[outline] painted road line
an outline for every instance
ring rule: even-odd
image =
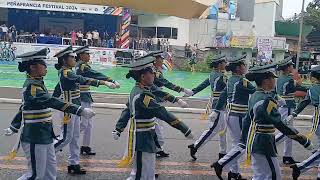
[[[211,164],[210,163],[200,162],[183,162],[165,161],[156,161],[157,165],[164,166],[170,166],[189,167],[205,167],[209,168]],[[117,164],[121,161],[119,160],[114,160],[96,159],[82,159],[81,158],[80,163],[91,164]],[[26,159],[25,158],[20,156],[11,161],[5,161],[6,156],[0,156],[0,161],[4,161],[10,163],[16,161],[26,161]],[[289,171],[291,172],[292,170],[290,167],[286,166],[282,166],[281,169],[286,172]],[[251,170],[251,169],[250,165],[249,167],[241,167],[242,170]],[[314,168],[308,171],[309,172],[317,172],[317,168]]]
[[[164,170],[160,169],[156,171],[161,175],[161,174],[172,175],[187,175],[214,176],[216,175],[212,172],[214,171],[198,170]],[[114,168],[98,167],[88,168],[90,167],[85,167],[85,169],[89,172],[93,172],[112,173],[129,173],[131,170],[131,168]],[[0,164],[0,169],[19,170],[27,170],[27,166],[25,165],[14,165]],[[300,176],[299,180],[313,180],[316,176],[317,175],[312,176],[308,175],[304,175]],[[57,171],[61,171],[66,172],[66,168],[64,167],[59,166]],[[252,173],[243,173],[241,174],[245,177],[252,177]],[[291,177],[283,176],[282,179],[290,180],[293,178]],[[226,172],[222,174],[226,175]]]

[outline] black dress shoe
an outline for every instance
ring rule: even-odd
[[[158,151],[156,154],[157,159],[158,158],[162,158],[169,157],[169,153],[167,153],[163,151]]]
[[[198,159],[197,158],[195,155],[197,151],[197,150],[194,146],[194,144],[189,145],[188,147],[190,150],[190,155],[193,159],[194,161]]]
[[[297,165],[295,164],[291,165],[290,168],[292,168],[292,174],[293,180],[298,180],[299,175],[300,177],[301,172]]]
[[[159,176],[160,175],[156,173],[155,176],[155,178],[158,178]]]
[[[96,155],[95,151],[94,153],[91,148],[87,146],[81,146],[80,153],[83,155]]]
[[[230,172],[228,174],[228,180],[246,180],[244,177],[243,179],[240,173],[236,173]]]
[[[291,165],[299,162],[295,161],[292,157],[285,157],[284,155],[283,160],[283,164],[286,165]]]
[[[219,160],[223,158],[226,154],[219,153]]]
[[[217,162],[213,163],[211,166],[211,168],[214,168],[214,170],[217,176],[220,180],[223,180],[222,175],[222,173],[223,167]]]
[[[86,174],[86,170],[85,170],[82,168],[81,168],[79,164],[77,165],[69,165],[68,168],[68,173],[71,174],[77,174],[81,175]]]

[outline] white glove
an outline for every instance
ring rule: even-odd
[[[294,116],[293,115],[289,115],[284,121],[284,122],[286,125],[290,125],[294,118]]]
[[[177,102],[181,108],[188,108],[189,107],[188,103],[181,99],[180,98]]]
[[[305,147],[306,149],[310,151],[314,150],[314,146],[312,142],[311,142],[309,146]]]
[[[114,83],[116,86],[116,88],[120,88],[120,83],[116,81],[114,81]]]
[[[286,102],[283,98],[279,97],[277,103],[278,101],[278,106],[281,107],[287,104],[286,103]]]
[[[5,133],[3,133],[7,136],[10,136],[14,134],[14,132],[10,129],[12,128],[8,128],[4,129]]]
[[[111,89],[113,89],[117,88],[117,85],[111,82],[105,81],[105,83],[104,84]]]
[[[185,93],[184,96],[185,97],[189,97],[194,95],[194,92],[192,90],[188,89],[184,89],[183,92]]]
[[[121,134],[119,131],[115,130],[112,131],[113,138],[114,140],[118,140]]]
[[[193,136],[192,132],[187,136],[185,137],[188,139],[194,139],[194,134]]]
[[[84,108],[82,112],[81,111],[80,116],[82,116],[88,119],[93,118],[91,117],[95,116],[95,113],[92,109],[88,108]]]
[[[218,118],[219,114],[219,112],[214,110],[213,110],[211,114],[209,116],[209,121],[213,122]]]

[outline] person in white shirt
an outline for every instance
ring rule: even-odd
[[[94,46],[98,46],[99,36],[99,32],[96,30],[95,29],[92,33],[93,37],[93,42]]]
[[[2,28],[2,29],[4,40],[4,41],[8,41],[8,28],[5,23],[4,25],[3,23]]]
[[[88,41],[88,45],[91,46],[92,46],[92,38],[93,36],[91,32],[89,30],[86,34],[86,37]]]
[[[84,34],[83,36],[83,33],[80,31],[77,32],[78,45],[81,46],[83,45],[83,42],[82,42]]]

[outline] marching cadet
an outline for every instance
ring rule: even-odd
[[[293,75],[290,73],[292,73],[294,69],[292,60],[292,56],[290,56],[281,61],[278,64],[278,70],[281,71],[281,74],[277,80],[276,91],[279,96],[285,100],[285,105],[281,107],[279,107],[279,111],[282,117],[282,119],[286,119],[291,114],[295,107],[295,97],[296,85],[298,85],[302,82],[298,82],[293,79]],[[294,164],[296,162],[292,157],[292,140],[288,137],[281,133],[280,133],[276,135],[276,140],[277,144],[281,143],[284,141],[283,164],[290,165],[290,164]],[[293,121],[290,121],[290,126],[293,126]]]
[[[139,61],[139,59],[142,59],[148,56],[151,56],[155,58],[153,63],[156,70],[156,75],[154,80],[154,84],[151,88],[152,93],[157,97],[156,101],[160,103],[167,101],[179,104],[180,107],[184,108],[188,107],[188,104],[184,101],[171,95],[168,93],[161,91],[162,87],[165,87],[180,93],[180,92],[184,92],[185,94],[189,94],[193,93],[192,91],[185,88],[183,88],[172,83],[166,79],[164,77],[161,70],[163,63],[164,56],[162,51],[154,51],[156,52],[152,52],[141,58],[136,59],[136,61]],[[118,139],[120,135],[126,126],[129,120],[130,116],[129,109],[127,108],[125,109],[124,109],[117,123],[116,128],[112,133],[113,133],[114,139]],[[164,143],[164,139],[162,121],[157,120],[156,127],[156,133],[158,138],[158,142],[160,146],[158,149],[157,153],[157,157],[168,157],[169,155],[168,153],[164,152],[163,147]]]
[[[233,163],[246,151],[248,156],[247,163],[250,163],[251,155],[253,158],[252,167],[254,171],[254,180],[276,179],[281,179],[280,169],[278,161],[276,157],[276,150],[274,133],[276,128],[285,135],[297,141],[303,145],[308,149],[312,149],[311,141],[307,138],[299,134],[296,130],[291,127],[288,127],[285,123],[281,121],[281,116],[277,109],[278,106],[276,102],[277,97],[273,91],[275,83],[274,77],[276,77],[273,73],[276,64],[271,64],[267,65],[261,66],[251,68],[246,76],[251,81],[255,81],[258,86],[258,90],[250,97],[249,104],[249,110],[244,119],[243,124],[241,143],[229,151],[225,157],[214,163],[211,167],[213,167],[217,175],[221,180],[222,168]],[[270,169],[266,169],[266,167],[270,167]]]
[[[247,71],[246,65],[245,61],[246,55],[242,55],[233,58],[229,60],[226,70],[232,72],[232,76],[229,78],[226,86],[222,92],[216,105],[209,117],[213,120],[217,119],[220,115],[219,111],[223,110],[226,99],[227,101],[227,117],[226,121],[232,141],[232,147],[235,148],[240,141],[241,137],[242,121],[245,115],[248,110],[248,103],[249,95],[254,93],[256,89],[253,84],[244,77]],[[239,171],[239,165],[238,161],[234,161],[236,162],[230,166],[230,171],[228,174],[228,179],[232,179],[241,180],[243,179]]]
[[[117,81],[113,80],[109,77],[91,68],[89,64],[90,60],[90,53],[89,46],[86,46],[78,48],[73,52],[77,54],[76,60],[77,58],[76,74],[84,77],[91,78],[99,80],[107,81],[115,84],[116,88],[120,88],[120,84]],[[83,134],[83,140],[82,145],[80,151],[81,154],[88,155],[95,155],[96,153],[92,151],[92,149],[90,146],[91,142],[92,128],[92,119],[81,118],[80,130]],[[84,84],[80,84],[80,90],[81,106],[91,108],[92,106],[93,101],[90,90],[90,85]]]
[[[290,114],[286,120],[286,121],[290,122],[291,121],[307,106],[311,103],[314,107],[314,114],[313,118],[311,131],[309,132],[307,136],[311,138],[315,135],[317,136],[318,144],[318,148],[310,157],[303,161],[303,162],[292,165],[293,171],[292,175],[294,180],[297,180],[301,173],[303,173],[307,171],[313,167],[316,166],[320,167],[320,150],[319,146],[320,142],[319,118],[319,106],[320,102],[319,98],[320,92],[320,66],[317,66],[311,69],[311,80],[313,85],[312,85],[308,91],[307,95],[303,101],[296,108],[291,115]],[[317,180],[320,180],[320,171],[318,171]]]
[[[155,161],[158,143],[157,140],[157,136],[155,130],[156,118],[163,120],[173,127],[179,130],[188,138],[193,138],[191,131],[186,125],[169,112],[155,100],[155,97],[150,90],[150,86],[153,86],[155,76],[153,66],[154,58],[149,56],[141,59],[133,63],[129,66],[131,68],[126,77],[135,79],[137,83],[130,93],[128,106],[129,106],[131,118],[130,121],[130,125],[128,137],[128,146],[126,154],[120,164],[120,166],[127,165],[133,160],[133,168],[130,176],[127,180],[139,179],[142,180],[155,180]]]
[[[22,128],[22,133],[20,137],[20,142],[28,163],[28,172],[18,179],[20,180],[34,179],[45,180],[55,180],[57,175],[57,166],[55,152],[53,142],[54,137],[52,118],[52,113],[50,108],[84,117],[89,118],[95,115],[91,109],[82,107],[71,103],[61,101],[61,100],[53,97],[49,94],[44,84],[43,78],[47,73],[45,60],[47,59],[48,48],[23,54],[17,57],[23,59],[19,64],[18,71],[27,73],[27,78],[23,86],[22,97],[22,106],[12,122],[10,128],[4,130],[7,136],[17,133],[21,126]]]
[[[209,77],[197,87],[192,90],[194,95],[201,91],[210,85],[212,92],[212,109],[216,104],[222,91],[226,86],[226,82],[227,78],[224,74],[226,63],[226,55],[217,55],[211,59],[209,65],[213,70]],[[226,145],[227,147],[226,138],[226,133],[224,132],[225,126],[224,114],[224,109],[220,111],[219,119],[212,121],[209,118],[209,129],[205,130],[199,138],[192,144],[188,146],[190,153],[191,157],[195,160],[197,159],[195,155],[198,149],[203,146],[218,133],[221,132],[220,139],[220,145],[219,160],[226,154]]]
[[[291,126],[286,125],[282,120],[279,112],[277,108],[277,103],[273,96],[272,92],[275,87],[275,80],[276,76],[273,72],[274,68],[270,65],[251,68],[246,76],[250,81],[254,81],[258,87],[258,90],[250,97],[249,104],[249,110],[246,121],[251,123],[249,129],[247,139],[247,151],[248,159],[252,158],[253,180],[264,180],[266,179],[281,180],[281,171],[277,156],[277,152],[275,142],[275,130],[277,129],[286,136],[298,142],[308,150],[312,150],[313,146],[309,138],[301,134]]]
[[[72,70],[76,65],[75,54],[72,49],[72,45],[59,52],[54,56],[58,58],[58,63],[54,65],[58,71],[59,77],[59,82],[57,86],[60,87],[61,94],[63,94],[63,100],[66,102],[81,105],[80,93],[79,84],[86,85],[95,86],[104,85],[115,89],[116,85],[110,82],[101,80],[96,80],[91,78],[87,78],[77,74]],[[54,146],[56,151],[60,151],[65,146],[69,144],[70,154],[68,161],[69,164],[68,169],[68,173],[73,174],[86,174],[86,171],[80,167],[79,163],[80,157],[80,149],[79,145],[80,135],[80,125],[79,116],[75,115],[71,115],[67,113],[65,113],[63,118],[63,122],[61,135],[62,139],[61,138],[56,142]],[[56,96],[60,96],[58,92],[53,94]],[[54,90],[60,89],[58,87]]]

